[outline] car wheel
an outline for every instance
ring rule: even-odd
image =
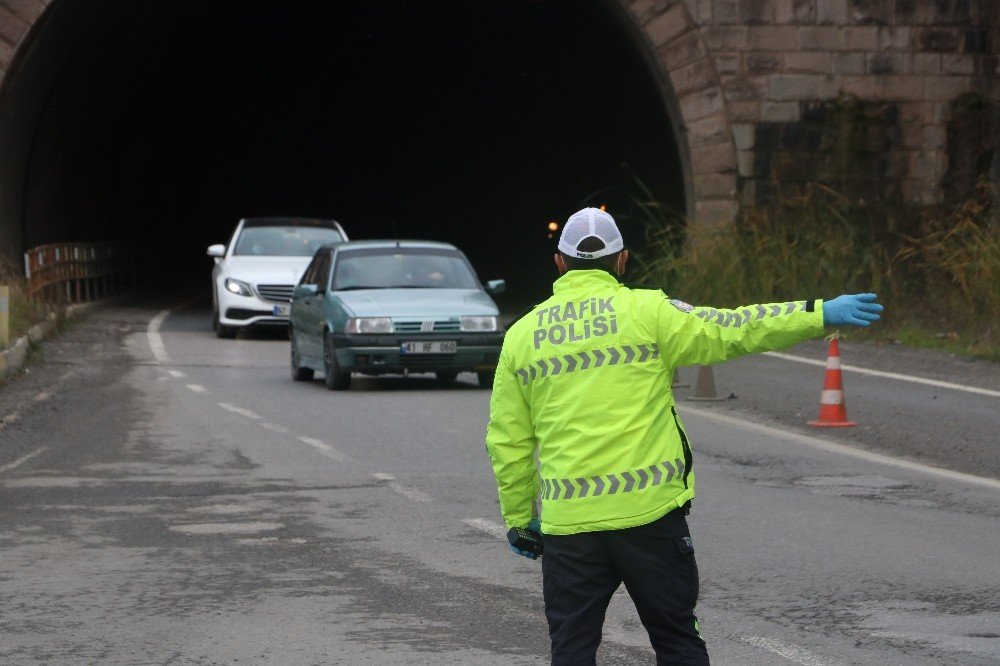
[[[314,370],[310,368],[301,367],[300,363],[301,361],[297,346],[296,340],[293,332],[289,329],[290,347],[290,368],[293,381],[311,381],[314,376]]]
[[[458,373],[455,371],[438,371],[435,373],[438,381],[444,383],[449,383],[454,381],[457,377]]]
[[[328,389],[333,390],[345,390],[349,388],[351,383],[351,373],[348,371],[343,371],[338,364],[330,335],[326,334],[324,337],[323,354],[324,360],[325,382]]]
[[[227,326],[220,323],[217,328],[216,333],[217,337],[223,339],[233,339],[237,337],[238,332],[239,328]]]
[[[239,330],[238,328],[224,325],[219,321],[219,314],[216,310],[213,314],[213,328],[218,338],[227,339],[232,339],[236,337]]]
[[[490,370],[486,371],[477,371],[477,379],[479,387],[484,388],[492,388],[495,375],[495,370]]]

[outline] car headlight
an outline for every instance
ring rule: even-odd
[[[461,332],[491,332],[497,330],[497,316],[463,316],[461,320]]]
[[[248,283],[231,278],[226,278],[224,283],[226,290],[234,294],[249,297],[253,295],[252,289]]]
[[[346,328],[347,333],[360,334],[370,334],[393,333],[393,326],[390,318],[386,317],[368,317],[366,318],[353,318],[348,320]]]

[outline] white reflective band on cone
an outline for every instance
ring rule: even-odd
[[[841,369],[841,362],[839,356],[829,356],[827,362],[826,367],[829,371],[829,369]]]
[[[831,405],[838,405],[843,403],[843,390],[823,390],[821,394],[820,404]]]

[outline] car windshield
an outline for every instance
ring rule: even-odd
[[[447,288],[470,289],[480,288],[479,282],[464,256],[456,251],[415,248],[379,248],[338,253],[332,290],[410,288]]]
[[[244,228],[240,234],[233,251],[233,255],[256,256],[312,256],[320,245],[344,241],[343,237],[336,229],[311,226],[254,226]]]

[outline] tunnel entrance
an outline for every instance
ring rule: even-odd
[[[515,290],[540,280],[547,289],[555,241],[547,238],[546,224],[591,203],[605,203],[613,214],[623,209],[638,180],[658,199],[683,212],[686,206],[680,159],[656,72],[651,72],[638,37],[614,2],[551,0],[337,3],[238,1],[203,3],[57,0],[37,25],[0,97],[0,148],[6,159],[0,179],[0,215],[15,258],[23,249],[47,242],[145,238],[170,248],[178,272],[207,272],[205,245],[225,241],[240,217],[274,215],[331,217],[340,221],[352,238],[391,237],[394,222],[400,236],[452,241],[468,254],[483,278],[506,277]],[[627,243],[641,245],[642,228],[624,220]]]

